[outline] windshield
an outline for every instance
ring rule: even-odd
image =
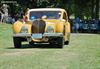
[[[39,19],[41,19],[44,15],[46,18],[47,19],[59,19],[61,14],[61,12],[59,11],[32,11],[31,13],[30,11],[29,18],[30,20]]]

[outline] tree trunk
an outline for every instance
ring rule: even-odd
[[[99,0],[96,0],[96,10],[95,14],[96,12],[95,17],[96,15],[95,19],[99,19]]]
[[[92,6],[91,13],[91,17],[93,20],[95,15],[94,11],[95,13],[94,5],[95,7],[94,0],[92,0],[91,4],[92,2],[91,8]]]

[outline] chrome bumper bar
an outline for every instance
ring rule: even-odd
[[[63,35],[63,33],[46,33],[42,34],[42,37],[59,37],[57,36],[62,37]],[[13,34],[13,37],[31,37],[33,35],[26,33],[20,33],[16,34]],[[39,34],[39,33],[38,32],[38,34]]]
[[[61,36],[62,38],[63,34],[64,33],[44,33],[43,36],[52,37],[56,37]]]
[[[20,33],[16,34],[13,34],[13,37],[31,37],[31,34],[25,33]]]

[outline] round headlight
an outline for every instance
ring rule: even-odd
[[[21,33],[28,33],[28,28],[26,26],[22,26],[21,31]]]
[[[52,26],[48,26],[46,32],[49,33],[53,33],[54,31],[53,27]]]

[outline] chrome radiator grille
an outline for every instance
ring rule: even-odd
[[[45,31],[45,27],[46,25],[45,21],[41,20],[35,20],[34,22],[33,20],[32,27],[32,33],[42,33],[42,35]]]

